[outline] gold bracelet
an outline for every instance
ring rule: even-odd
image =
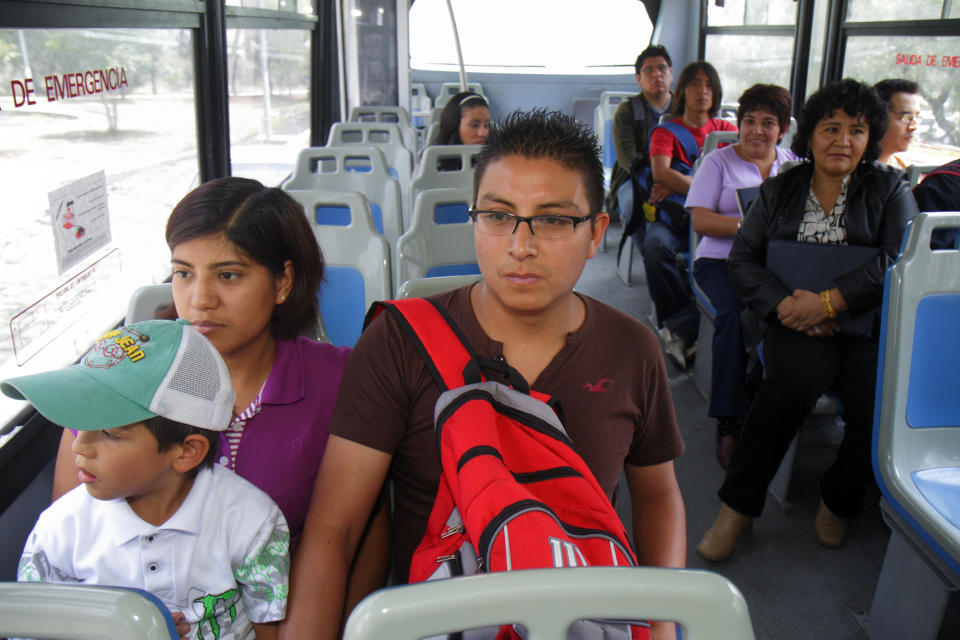
[[[823,302],[826,315],[830,319],[834,319],[837,317],[837,313],[833,307],[831,303],[829,290],[823,290],[819,294]]]

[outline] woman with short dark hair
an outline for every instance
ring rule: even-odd
[[[878,345],[876,322],[882,299],[885,271],[898,254],[906,224],[918,211],[903,173],[875,162],[887,123],[886,109],[869,86],[849,79],[820,89],[810,97],[800,115],[792,148],[805,162],[765,182],[733,242],[728,264],[731,281],[742,301],[768,321],[763,346],[764,380],[744,420],[742,433],[719,494],[723,504],[717,518],[696,549],[701,556],[717,562],[732,554],[736,541],[750,530],[753,518],[761,514],[767,489],[795,433],[823,391],[835,389],[842,405],[845,430],[836,458],[820,482],[821,501],[814,528],[820,544],[833,548],[843,543],[847,519],[859,511],[871,472],[870,452]],[[813,290],[787,287],[783,282],[808,271],[807,265],[825,272],[828,283]],[[813,244],[840,246],[815,259],[807,257]],[[793,263],[780,264],[786,251],[795,257]]]
[[[685,204],[695,231],[703,236],[695,251],[694,276],[715,309],[711,370],[712,374],[709,415],[716,418],[716,453],[719,464],[726,469],[735,448],[746,409],[746,357],[740,326],[742,307],[728,276],[727,259],[735,235],[742,223],[736,194],[739,189],[758,186],[767,178],[778,174],[783,163],[797,158],[791,151],[778,145],[790,126],[791,95],[786,89],[773,85],[758,84],[749,88],[740,96],[737,117],[740,138],[736,144],[718,149],[705,156],[691,183]]]

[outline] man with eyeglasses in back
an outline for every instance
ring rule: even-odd
[[[874,89],[881,100],[887,105],[889,114],[889,124],[885,135],[881,141],[881,152],[876,161],[903,168],[907,165],[894,154],[908,150],[920,121],[919,84],[905,79],[885,79],[874,85]]]
[[[512,113],[503,124],[493,125],[475,167],[473,220],[476,255],[482,278],[476,283],[431,298],[451,318],[479,358],[506,364],[519,372],[531,387],[561,401],[568,435],[612,502],[621,476],[625,471],[632,506],[634,543],[641,565],[682,567],[685,561],[685,513],[672,462],[685,448],[677,426],[664,360],[655,334],[631,317],[573,290],[587,260],[594,256],[610,220],[602,210],[603,170],[596,139],[589,130],[561,113],[538,110]],[[388,476],[393,482],[393,559],[398,583],[406,582],[412,553],[422,538],[441,473],[434,432],[433,411],[440,392],[412,340],[392,314],[382,313],[373,320],[358,340],[346,368],[312,500],[322,507],[310,511],[292,575],[291,598],[282,637],[335,639],[342,617],[345,578],[362,532]],[[654,623],[653,640],[674,638],[672,623]],[[490,380],[506,379],[489,371]]]
[[[612,170],[610,186],[611,208],[619,206],[616,196],[618,188],[632,176],[637,176],[643,168],[649,166],[649,143],[651,130],[658,124],[661,117],[671,106],[672,62],[667,49],[661,45],[650,45],[640,53],[635,62],[635,77],[641,92],[622,102],[615,113],[612,126],[612,134],[617,160]],[[640,225],[635,236],[639,248],[644,225]],[[626,223],[633,215],[633,211],[620,211]],[[634,197],[634,209],[639,212],[642,199]]]

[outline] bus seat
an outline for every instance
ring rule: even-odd
[[[795,134],[798,125],[795,117],[791,116],[789,126],[787,131],[784,135],[779,144],[782,148],[790,148],[794,134]]]
[[[341,147],[313,147],[302,149],[299,153],[292,177],[282,186],[286,191],[311,190],[357,191],[366,197],[370,205],[375,227],[393,247],[403,231],[404,210],[399,182],[390,175],[385,157],[380,147],[363,145],[349,145]]]
[[[435,144],[435,139],[439,134],[440,128],[440,124],[439,120],[437,120],[432,122],[429,126],[425,135],[424,144],[424,151],[431,145]]]
[[[409,279],[438,276],[479,274],[473,236],[473,226],[468,214],[472,198],[472,189],[464,188],[427,189],[418,194],[410,227],[397,243],[397,271],[395,279],[395,289]]]
[[[639,249],[636,245],[634,238],[630,238],[623,246],[617,258],[617,273],[621,281],[628,287],[632,286],[632,269],[635,249],[639,254]],[[620,186],[617,191],[617,200],[621,219],[624,229],[632,215],[633,207],[633,190],[631,181],[627,181]]]
[[[170,614],[165,605],[150,593],[137,589],[74,584],[3,582],[0,586],[0,636],[45,638],[51,640],[100,640],[105,637],[120,640],[178,640],[179,636]]]
[[[453,275],[424,278],[417,278],[408,280],[403,283],[395,294],[396,299],[402,299],[414,297],[427,297],[462,287],[471,284],[480,280],[482,276],[478,275]]]
[[[424,148],[422,157],[411,182],[410,195],[411,199],[408,211],[412,212],[412,205],[419,193],[427,189],[450,188],[473,189],[474,163],[483,145],[431,145]]]
[[[739,103],[721,103],[717,117],[728,121],[735,125],[739,108]]]
[[[899,637],[937,638],[950,593],[960,588],[960,395],[960,372],[955,363],[960,357],[960,332],[955,318],[960,317],[960,251],[931,249],[931,236],[935,229],[960,229],[960,212],[919,214],[908,225],[900,258],[888,269],[883,300],[872,450],[874,474],[882,493],[881,511],[892,532],[866,626],[874,640]],[[910,589],[902,588],[908,576]]]
[[[156,319],[159,313],[173,305],[172,283],[162,283],[141,287],[134,291],[128,304],[128,309],[124,321],[124,325]],[[322,317],[318,317],[317,326],[311,331],[306,332],[302,335],[323,342],[330,342],[324,326]]]
[[[697,354],[694,361],[692,377],[694,385],[704,398],[709,402],[712,382],[712,346],[714,334],[714,320],[716,316],[716,310],[706,293],[699,284],[694,276],[694,265],[697,245],[700,239],[701,235],[695,231],[691,220],[689,227],[689,245],[687,255],[688,262],[687,266],[689,283],[698,309],[700,313]]]
[[[696,173],[704,158],[707,154],[715,150],[722,144],[734,143],[738,140],[739,132],[735,131],[712,131],[706,135],[703,146],[699,155],[694,164],[693,173]]]
[[[410,83],[410,91],[411,125],[416,129],[423,129],[427,124],[423,116],[417,114],[431,112],[433,108],[433,101],[426,90],[426,86],[422,83]]]
[[[413,151],[404,142],[398,125],[389,123],[336,122],[332,125],[326,147],[336,147],[356,145],[376,146],[382,150],[386,158],[389,172],[400,184],[402,200],[405,202],[409,200],[409,190],[413,169]]]
[[[368,122],[391,123],[410,126],[410,118],[406,109],[401,106],[356,106],[350,109],[349,121],[354,122]]]
[[[911,164],[905,169],[911,189],[922,181],[923,177],[928,173],[939,167],[939,165],[923,165]]]
[[[161,312],[170,307],[173,303],[172,287],[169,282],[140,287],[134,291],[129,301],[124,323],[128,325],[133,323],[156,319]]]
[[[388,637],[400,640],[410,640],[462,630],[505,624],[522,624],[531,640],[553,640],[567,637],[567,629],[573,622],[583,619],[632,620],[672,620],[682,625],[684,640],[751,640],[754,636],[746,602],[737,587],[723,576],[709,571],[638,567],[576,567],[487,573],[426,582],[380,590],[367,597],[353,610],[346,624],[344,640],[370,640]]]
[[[404,145],[412,151],[416,152],[418,148],[418,133],[414,128],[407,110],[401,106],[359,106],[351,108],[349,122],[384,123],[390,123],[398,125]]]
[[[369,204],[364,196],[356,192],[315,190],[290,192],[304,207],[312,224],[325,260],[325,282],[319,293],[320,311],[330,342],[337,346],[353,346],[360,335],[366,311],[373,302],[390,298],[392,293],[389,244],[374,226]]]
[[[605,188],[609,188],[611,170],[616,161],[616,150],[613,142],[612,123],[615,113],[621,102],[629,98],[637,92],[617,91],[605,91],[601,93],[599,102],[594,111],[594,121],[593,130],[602,148],[602,159],[605,172]]]
[[[441,86],[440,92],[434,102],[434,107],[445,107],[451,97],[462,92],[460,82],[444,82]],[[468,82],[466,86],[466,90],[477,94],[486,99],[483,93],[482,87],[480,83],[472,82]]]

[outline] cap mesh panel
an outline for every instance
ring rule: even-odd
[[[222,382],[219,378],[219,374],[216,360],[211,353],[200,344],[195,338],[195,334],[191,332],[184,332],[187,342],[177,367],[168,383],[168,388],[192,396],[211,401],[215,399],[221,387]]]

